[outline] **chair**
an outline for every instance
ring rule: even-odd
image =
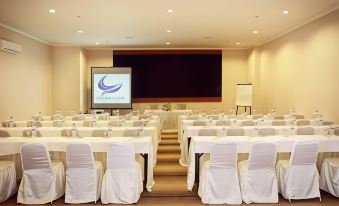
[[[11,161],[0,161],[0,203],[5,201],[15,193],[16,191],[17,186],[16,185],[16,172],[15,163]]]
[[[299,141],[294,144],[291,155],[290,160],[278,160],[276,167],[276,171],[278,182],[278,188],[283,197],[291,202],[291,199],[299,199],[320,198],[319,183],[319,176],[318,171],[316,165],[318,150],[318,143],[313,141]]]
[[[19,188],[17,196],[17,202],[24,204],[43,204],[50,203],[64,195],[65,176],[64,169],[62,162],[51,161],[49,153],[45,144],[37,143],[29,143],[21,146],[21,158],[22,162],[23,174]]]
[[[9,131],[1,130],[0,131],[0,137],[9,137],[10,136],[8,132]]]
[[[276,115],[275,117],[274,115],[274,120],[284,120],[285,119],[284,115]]]
[[[286,121],[282,120],[273,120],[272,122],[272,126],[285,126],[286,125]]]
[[[323,121],[322,124],[322,125],[326,126],[324,125],[333,125],[335,123],[331,121]]]
[[[158,105],[156,104],[150,104],[149,107],[150,105],[150,110],[158,110]]]
[[[107,169],[104,175],[101,192],[101,202],[104,204],[112,203],[123,204],[132,204],[138,201],[143,190],[142,175],[141,167],[139,163],[135,160],[135,154],[133,146],[131,143],[117,143],[115,144],[110,144],[108,149],[107,158]]]
[[[230,121],[228,120],[220,120],[216,121],[216,126],[230,126]]]
[[[338,128],[334,130],[334,134],[335,136],[339,136],[339,128]]]
[[[99,115],[101,116],[98,116],[98,120],[101,121],[106,121],[107,120],[107,116],[103,115]]]
[[[310,127],[299,127],[301,128],[297,128],[297,135],[314,135],[315,133],[315,132],[314,128]]]
[[[186,104],[177,104],[177,108],[180,110],[186,110]]]
[[[61,134],[62,137],[71,137],[72,135],[72,129],[62,129]],[[78,137],[79,137],[79,134],[77,129],[75,132],[75,136]]]
[[[86,120],[84,121],[83,122],[83,126],[86,127],[93,127],[95,123],[96,122],[94,122],[91,120]]]
[[[320,188],[335,196],[339,198],[339,158],[325,158],[323,161],[321,170],[320,179]]]
[[[140,133],[138,129],[126,129],[125,131],[124,129],[123,136],[124,137],[137,137],[141,134]]]
[[[133,127],[136,127],[145,126],[145,121],[141,120],[136,120],[134,121],[133,122]]]
[[[217,136],[217,131],[216,129],[208,128],[203,128],[198,131],[198,136]]]
[[[276,145],[273,143],[264,143],[256,143],[251,149],[248,160],[245,160],[238,163],[238,167],[240,184],[242,196],[243,201],[247,204],[254,203],[278,203],[278,188],[276,176],[275,172],[276,152]]]
[[[227,132],[227,136],[244,136],[244,129],[240,128],[230,128],[232,129],[228,129]]]
[[[74,204],[81,203],[96,202],[100,197],[102,177],[103,177],[103,168],[102,163],[98,161],[94,161],[91,145],[84,143],[73,143],[67,145],[66,158],[67,163],[66,178],[66,185],[65,202]]]
[[[26,137],[32,137],[32,129],[26,129],[23,131],[23,135],[21,136]],[[36,137],[42,137],[41,132],[37,130],[36,131]]]
[[[210,156],[210,160],[204,163],[201,172],[199,186],[198,190],[198,194],[204,204],[241,204],[242,201],[241,196],[238,178],[237,169],[237,148],[235,143],[220,143],[212,146]]]
[[[276,132],[274,128],[260,128],[258,132],[259,136],[272,136],[276,134]]]
[[[255,120],[260,119],[264,117],[264,115],[252,115],[252,118]]]
[[[303,115],[295,115],[295,118],[298,119],[305,119],[305,116]]]
[[[4,121],[2,124],[3,127],[16,127],[16,124],[13,120],[12,122],[8,120],[9,121]]]
[[[217,120],[219,119],[218,115],[208,115],[207,117],[208,119]]]
[[[73,116],[72,119],[72,121],[81,121],[81,118],[78,116]]]
[[[247,120],[249,121],[244,121],[240,124],[243,126],[254,126],[254,122],[251,120]]]
[[[196,126],[205,126],[208,124],[204,121],[197,120],[193,121],[193,124],[191,125]]]
[[[191,116],[187,116],[187,120],[198,120],[199,116],[198,115],[195,115]]]
[[[296,126],[306,126],[310,125],[310,120],[300,119],[301,120],[296,120]]]
[[[112,120],[114,121],[110,121],[111,126],[114,127],[118,127],[122,126],[123,122],[119,120]]]

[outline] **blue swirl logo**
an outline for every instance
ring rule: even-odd
[[[107,74],[101,79],[100,80],[98,84],[98,87],[103,91],[101,96],[103,96],[105,94],[110,93],[114,93],[118,91],[119,91],[122,86],[122,83],[117,84],[115,85],[109,86],[105,85],[104,80],[107,76]]]

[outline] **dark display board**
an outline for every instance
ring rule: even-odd
[[[144,98],[178,98],[214,98],[221,99],[222,89],[222,56],[221,51],[212,50],[200,51],[195,50],[189,51],[160,51],[113,51],[113,67],[131,67],[133,75],[132,78],[132,95],[133,99]]]

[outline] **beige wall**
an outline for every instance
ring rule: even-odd
[[[222,53],[222,102],[214,103],[186,103],[188,109],[201,110],[207,110],[211,111],[214,107],[215,108],[220,111],[223,110],[226,112],[231,109],[234,109],[235,100],[236,84],[239,83],[248,83],[247,70],[247,50],[224,50]],[[109,67],[113,65],[112,58],[112,50],[89,50],[88,52],[88,104],[90,108],[91,89],[90,74],[91,76],[90,68],[94,66],[98,66]],[[142,104],[133,104],[133,108],[139,108],[143,111],[148,103],[144,103]],[[173,107],[175,104],[173,102]]]
[[[85,111],[86,111],[87,107],[87,50],[82,48],[80,51],[80,110]]]
[[[81,99],[81,80],[80,82],[81,74],[80,60],[81,48],[79,47],[52,47],[52,90],[53,98],[52,96],[53,106],[53,112],[60,110],[64,112],[65,114],[69,114],[72,110],[80,111],[81,103],[80,105]],[[83,59],[86,56],[82,56]]]
[[[51,49],[49,46],[0,26],[0,39],[11,41],[23,45],[23,51],[21,54],[15,55],[0,51],[0,96],[1,100],[0,107],[0,120],[8,119],[11,115],[17,120],[30,119],[32,115],[37,113],[40,111],[44,114],[50,114],[52,109],[51,100]]]
[[[298,29],[278,39],[264,45],[260,49],[261,60],[259,68],[262,72],[259,72],[262,86],[260,91],[261,95],[260,103],[267,113],[272,107],[276,107],[279,113],[286,113],[290,107],[295,107],[297,112],[309,116],[313,111],[318,110],[323,114],[325,118],[339,123],[339,111],[338,107],[339,99],[339,57],[339,10],[336,11]]]

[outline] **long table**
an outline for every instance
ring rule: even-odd
[[[178,117],[181,115],[192,112],[192,110],[174,110],[170,111],[156,110],[146,110],[145,109],[144,114],[153,114],[159,116],[160,120],[161,129],[177,129],[178,127]]]
[[[257,137],[243,136],[229,136],[225,137],[207,136],[193,136],[191,142],[189,152],[189,164],[187,178],[187,190],[191,191],[193,187],[195,182],[198,183],[199,179],[199,169],[200,163],[199,159],[202,154],[206,153],[210,153],[212,147],[215,143],[226,142],[235,142],[237,145],[237,153],[249,153],[252,147],[256,143],[266,141],[274,142],[277,146],[277,152],[291,152],[293,147],[294,143],[298,141],[306,141],[313,140],[319,142],[319,153],[326,152],[339,152],[339,136],[309,135],[296,135],[287,137],[279,135],[276,136]]]
[[[149,136],[135,138],[131,137],[112,137],[108,138],[102,137],[85,137],[81,138],[67,137],[37,137],[33,138],[27,137],[12,137],[0,138],[0,156],[16,154],[20,154],[20,148],[23,144],[35,142],[44,143],[47,145],[49,151],[54,152],[66,152],[67,145],[71,143],[88,143],[92,145],[93,152],[107,152],[110,143],[128,142],[132,143],[134,147],[135,153],[142,154],[144,158],[144,178],[146,185],[146,190],[151,191],[154,183],[153,180],[153,150],[152,137]]]

